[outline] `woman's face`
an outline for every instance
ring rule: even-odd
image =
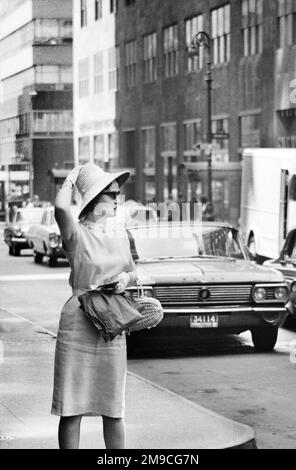
[[[95,218],[104,217],[102,216],[109,217],[114,217],[116,214],[119,193],[120,191],[118,183],[114,181],[102,192],[94,207],[93,212]]]

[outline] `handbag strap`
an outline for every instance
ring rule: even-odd
[[[139,279],[138,278],[136,282],[137,286],[137,296],[138,300],[139,300],[144,297],[144,291],[143,286]]]

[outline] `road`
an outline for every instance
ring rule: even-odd
[[[150,380],[190,400],[230,418],[249,425],[255,429],[258,448],[271,449],[281,449],[296,448],[296,409],[295,405],[296,369],[293,352],[296,348],[296,330],[281,329],[274,353],[259,354],[254,351],[248,332],[238,336],[216,337],[200,340],[194,344],[176,337],[170,341],[164,338],[156,343],[148,340],[129,357],[128,364],[129,370]],[[10,257],[0,234],[0,308],[21,316],[55,333],[57,329],[60,309],[71,293],[67,280],[69,272],[69,268],[66,262],[60,262],[57,268],[49,268],[45,262],[41,265],[35,265],[30,251],[24,251],[21,257]]]

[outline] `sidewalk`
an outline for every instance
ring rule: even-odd
[[[0,449],[56,449],[58,417],[50,415],[55,339],[44,330],[5,311],[0,309],[0,371],[1,375],[0,390]],[[128,372],[126,398],[126,421],[127,449],[215,449],[239,447],[246,448],[255,448],[254,432],[250,427],[224,418],[136,375]],[[83,418],[81,430],[81,449],[104,449],[101,419],[91,418]]]

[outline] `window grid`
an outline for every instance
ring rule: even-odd
[[[104,55],[103,51],[101,51],[94,55],[94,94],[98,94],[103,92],[104,88],[104,62],[103,64],[104,59]]]
[[[137,69],[136,71],[137,55],[137,45],[136,40],[125,43],[125,69],[126,83],[128,88],[133,88],[136,84],[136,77]]]
[[[155,82],[157,78],[156,60],[157,48],[157,37],[156,33],[152,33],[144,36],[144,81],[147,83]]]
[[[95,20],[101,19],[102,17],[102,0],[95,0]]]
[[[177,75],[179,70],[178,59],[178,25],[176,24],[168,27],[164,29],[163,41],[164,59],[164,72],[166,79]]]
[[[241,6],[242,20],[242,30],[244,50],[244,56],[248,56],[257,54],[262,52],[263,48],[263,0],[242,0]]]
[[[225,5],[225,6],[212,10],[211,15],[211,27],[212,39],[213,61],[214,64],[218,64],[228,62],[230,59],[230,4]]]
[[[80,23],[81,27],[83,27],[87,25],[87,0],[80,0]]]
[[[110,91],[114,91],[118,90],[119,84],[119,47],[117,46],[109,49],[109,89]]]
[[[190,47],[192,40],[197,33],[203,30],[203,15],[198,15],[186,20],[185,23],[186,39],[186,43],[187,49]],[[204,49],[200,46],[198,55],[191,57],[187,54],[187,71],[188,73],[202,69],[203,59],[203,55]]]
[[[79,79],[79,97],[81,98],[89,95],[89,60],[90,59],[86,58],[79,61],[78,69]]]
[[[110,13],[116,13],[118,10],[118,0],[110,0]]]
[[[184,159],[188,161],[196,161],[200,151],[198,146],[202,143],[201,124],[201,120],[200,119],[190,122],[184,122]]]
[[[278,0],[278,16],[277,20],[278,26],[278,47],[282,48],[296,44],[296,1],[292,2],[291,0]]]

